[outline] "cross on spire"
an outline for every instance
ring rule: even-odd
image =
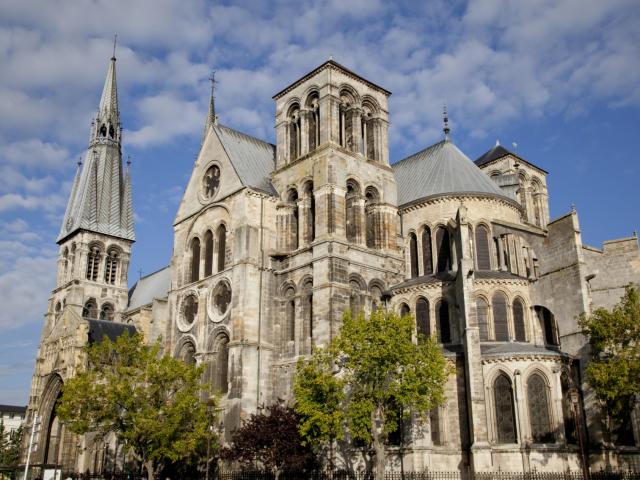
[[[443,109],[443,122],[444,124],[443,131],[445,135],[445,140],[449,141],[449,136],[450,132],[448,115],[447,110],[447,106],[445,102]]]

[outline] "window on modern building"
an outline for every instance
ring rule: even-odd
[[[451,269],[451,253],[449,233],[445,227],[438,227],[436,234],[437,262],[437,272],[444,272]]]
[[[111,321],[114,319],[114,308],[112,304],[108,303],[104,303],[102,306],[100,313],[100,320],[104,320]]]
[[[119,260],[119,253],[117,249],[111,247],[107,253],[105,263],[105,272],[104,274],[105,282],[109,284],[116,284],[117,273]]]
[[[522,300],[516,298],[513,303],[513,307],[512,311],[513,317],[515,340],[521,342],[526,342],[526,331],[524,315],[524,306]]]
[[[84,305],[82,315],[85,318],[94,319],[98,319],[98,309],[96,301],[93,299],[89,299]]]
[[[509,341],[509,332],[507,314],[507,298],[501,291],[494,294],[492,301],[493,319],[494,331],[494,337],[496,341]]]
[[[227,230],[225,225],[221,224],[217,229],[216,233],[217,247],[217,271],[219,272],[223,271],[226,267],[226,242]]]
[[[191,242],[191,270],[190,281],[193,282],[198,281],[200,276],[200,240],[197,238],[193,238]]]
[[[443,299],[438,305],[436,309],[436,320],[439,338],[441,343],[451,343],[452,340],[451,335],[451,330],[450,319],[449,306],[447,301]]]
[[[497,442],[501,444],[513,443],[517,443],[516,433],[515,416],[512,385],[508,377],[504,374],[500,374],[496,379],[493,386],[494,392],[495,411],[496,421]]]
[[[418,263],[418,253],[417,238],[414,232],[409,234],[409,244],[410,266],[410,274],[411,278],[415,278],[419,276]]]
[[[430,322],[429,305],[428,301],[424,298],[419,298],[416,303],[416,329],[418,338],[426,338],[430,337]]]
[[[549,409],[549,404],[546,384],[541,375],[535,373],[530,375],[527,381],[527,396],[532,440],[536,443],[548,443],[553,441],[553,437],[550,420]]]
[[[432,255],[431,236],[431,232],[429,227],[425,226],[422,233],[422,243],[423,265],[423,274],[428,275],[433,273],[433,260]]]
[[[87,259],[87,268],[86,277],[88,280],[95,281],[98,279],[98,273],[101,254],[101,250],[99,246],[94,245],[90,247]]]
[[[475,242],[477,265],[477,270],[490,270],[491,266],[489,242],[489,233],[487,227],[483,225],[478,225],[475,229]]]
[[[207,230],[204,239],[205,243],[204,256],[204,276],[206,277],[212,275],[213,271],[213,249],[214,243],[213,238],[213,234],[211,230]]]
[[[484,299],[480,297],[476,299],[476,315],[479,332],[480,341],[489,341],[488,314],[488,303]]]

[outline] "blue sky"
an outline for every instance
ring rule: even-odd
[[[130,282],[169,263],[172,246],[172,221],[198,150],[208,102],[210,69],[218,70],[217,110],[222,123],[273,142],[273,94],[332,56],[337,61],[393,92],[390,103],[392,161],[398,160],[441,139],[441,104],[448,103],[454,141],[470,158],[477,158],[499,140],[507,147],[516,141],[518,154],[549,171],[551,217],[561,216],[575,204],[579,212],[584,242],[597,247],[606,239],[630,236],[640,225],[637,190],[640,113],[640,3],[636,0],[504,0],[387,2],[382,0],[263,1],[211,2],[196,0],[85,0],[53,2],[42,0],[2,0],[0,8],[0,198],[0,403],[26,404],[46,302],[54,281],[57,234],[77,160],[87,145],[90,121],[96,110],[111,53],[114,32],[118,33],[117,63],[120,107],[125,128],[123,152],[133,160],[134,204],[137,235],[129,277]]]

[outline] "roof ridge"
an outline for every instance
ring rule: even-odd
[[[268,142],[257,137],[253,136],[241,131],[235,129],[226,125],[220,124],[216,124],[218,125],[213,125],[213,128],[223,128],[230,131],[245,137],[249,139],[255,140],[267,145],[271,146],[275,148],[275,144]]]
[[[390,165],[393,167],[402,162],[413,159],[419,155],[430,150],[441,146],[445,143],[447,143],[447,140],[443,140],[439,142],[438,142],[427,147],[414,153],[395,162]],[[449,143],[454,143],[450,141],[449,141]]]

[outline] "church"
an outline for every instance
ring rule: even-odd
[[[37,413],[41,421],[31,462],[59,466],[65,471],[111,471],[123,457],[121,444],[72,435],[57,418],[56,401],[65,382],[82,365],[82,347],[107,335],[114,339],[126,329],[140,332],[150,341],[162,336],[166,353],[206,367],[205,382],[221,398],[220,429],[227,440],[244,418],[275,402],[293,402],[292,381],[298,359],[310,353],[313,346],[325,344],[339,331],[344,310],[368,313],[380,308],[414,316],[417,333],[436,338],[455,371],[446,384],[446,404],[432,411],[425,423],[407,426],[402,457],[405,470],[488,471],[579,471],[583,462],[594,468],[640,468],[640,402],[629,414],[629,421],[607,430],[594,394],[583,378],[588,348],[575,317],[598,306],[613,307],[629,282],[640,286],[640,255],[637,236],[607,241],[599,249],[582,243],[578,213],[574,208],[558,218],[550,219],[546,170],[497,143],[473,162],[452,140],[446,120],[442,140],[406,158],[389,161],[389,91],[330,59],[275,94],[275,145],[220,124],[212,93],[202,144],[173,223],[173,252],[165,268],[146,276],[128,290],[128,266],[135,237],[130,169],[122,161],[115,56],[111,60],[83,163],[79,164],[57,242],[59,248],[57,280],[48,304],[29,397],[26,426],[29,430]],[[398,469],[399,446],[389,445],[389,469]]]

